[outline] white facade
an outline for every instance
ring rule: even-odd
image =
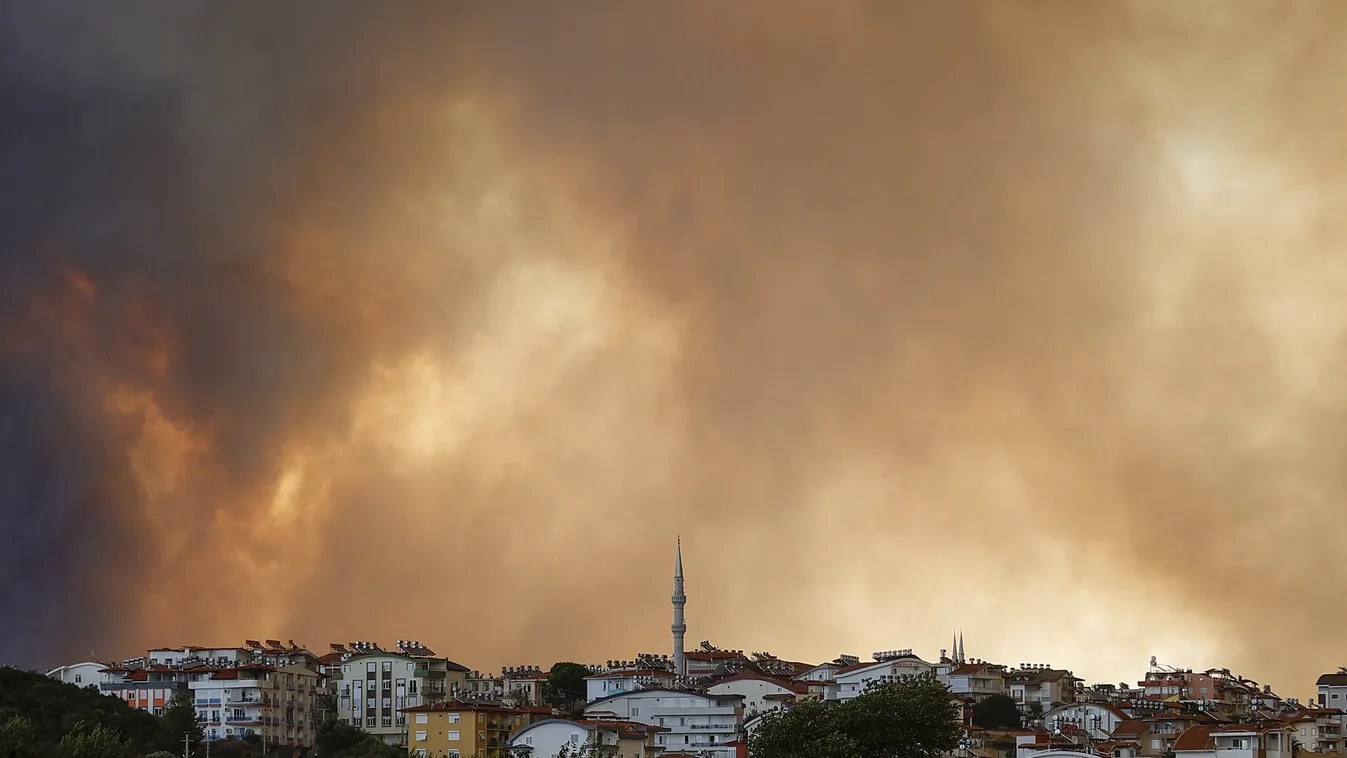
[[[707,696],[691,692],[664,690],[645,690],[613,696],[590,703],[585,713],[587,719],[618,718],[668,729],[657,736],[657,745],[665,752],[696,752],[708,758],[735,758],[735,748],[729,745],[739,738],[743,711],[741,698],[737,696]]]
[[[796,696],[804,694],[793,689],[776,680],[756,674],[739,674],[717,682],[706,689],[707,694],[714,696],[738,696],[743,698],[744,719],[749,719],[759,714],[778,709],[781,703],[780,699],[768,699],[768,695],[783,696]]]
[[[122,680],[119,674],[114,679],[112,673],[103,673],[108,664],[90,661],[61,666],[47,672],[47,676],[56,680],[81,687],[96,686],[106,682]]]
[[[835,674],[835,680],[838,685],[836,699],[849,700],[859,696],[873,682],[898,681],[932,675],[934,665],[915,656],[905,656],[884,661],[858,665],[840,670]]]
[[[797,676],[795,680],[810,682],[826,682],[833,681],[837,671],[843,668],[841,665],[829,662],[820,664]]]
[[[1099,703],[1076,703],[1059,706],[1048,711],[1042,717],[1044,726],[1051,732],[1079,730],[1096,740],[1108,740],[1122,722],[1129,720],[1126,714],[1112,706]]]
[[[634,691],[657,682],[666,685],[673,685],[676,675],[672,672],[662,671],[625,669],[610,671],[586,677],[587,702],[591,702],[618,694]]]
[[[309,669],[293,666],[277,670],[264,666],[247,667],[194,673],[188,685],[205,738],[211,741],[257,734],[267,745],[305,747],[312,746],[316,726],[312,710],[313,698],[318,692],[318,675]]]
[[[616,729],[603,729],[563,719],[550,719],[534,723],[521,729],[511,736],[509,744],[512,753],[520,758],[555,758],[563,746],[569,746],[572,751],[592,741],[604,745],[618,745],[618,733]]]
[[[214,664],[233,665],[252,663],[252,654],[248,651],[238,648],[207,648],[189,646],[179,649],[168,648],[148,650],[147,655],[148,663],[152,666],[180,666],[197,662],[206,662]]]
[[[338,721],[355,726],[380,737],[389,744],[403,744],[407,738],[406,717],[401,709],[444,700],[448,691],[447,672],[453,669],[461,674],[464,668],[443,658],[412,657],[400,653],[378,652],[352,656],[341,662],[340,666],[329,665],[328,670],[335,692]]]
[[[984,663],[963,664],[952,669],[940,678],[955,695],[980,699],[1005,693],[1004,667]]]
[[[1173,750],[1179,758],[1267,758],[1291,758],[1293,746],[1293,738],[1289,729],[1269,729],[1265,731],[1235,725],[1217,730],[1212,730],[1205,746],[1201,749],[1184,749],[1182,736]]]

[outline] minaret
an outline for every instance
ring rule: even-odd
[[[949,657],[952,662],[957,662],[958,656],[958,632],[956,630],[952,639],[952,644]]]
[[[684,608],[686,601],[681,553],[681,535],[677,540],[675,573],[674,578],[674,591],[672,596],[673,610],[673,622],[671,629],[673,634],[674,660],[676,671],[679,676],[687,676],[684,643],[684,636],[687,628],[684,617]]]
[[[963,633],[960,630],[958,640],[958,652],[957,659],[960,664],[966,663],[964,645]]]

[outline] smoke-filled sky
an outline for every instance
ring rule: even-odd
[[[1068,666],[1093,680],[1135,680],[1152,654],[1173,665],[1224,665],[1302,696],[1347,640],[1342,502],[1347,495],[1347,203],[1347,7],[1333,2],[571,2],[308,3],[93,0],[0,5],[0,661],[40,667],[86,656],[119,657],[152,647],[281,636],[322,649],[330,640],[415,638],[476,669],[667,650],[674,534],[684,536],[690,638],[802,660],[909,646],[931,659],[962,626],[970,656]]]

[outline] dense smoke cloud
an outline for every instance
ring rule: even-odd
[[[323,14],[268,3],[142,2],[111,10],[91,3],[4,9],[0,67],[4,243],[0,309],[1,476],[0,660],[36,665],[165,645],[283,636],[318,647],[330,640],[418,638],[472,666],[611,658],[667,648],[672,534],[685,535],[691,637],[808,660],[906,646],[932,656],[957,624],[978,657],[1065,664],[1090,677],[1132,677],[1153,653],[1174,664],[1232,666],[1298,694],[1332,661],[1303,655],[1298,639],[1332,641],[1342,615],[1323,591],[1337,581],[1347,394],[1340,388],[1347,295],[1343,216],[1340,8],[1326,4],[677,3],[325,5]]]

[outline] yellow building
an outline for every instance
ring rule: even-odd
[[[506,758],[510,755],[507,746],[510,734],[529,724],[534,714],[530,711],[503,707],[495,704],[451,701],[403,709],[407,717],[408,749],[420,758]]]

